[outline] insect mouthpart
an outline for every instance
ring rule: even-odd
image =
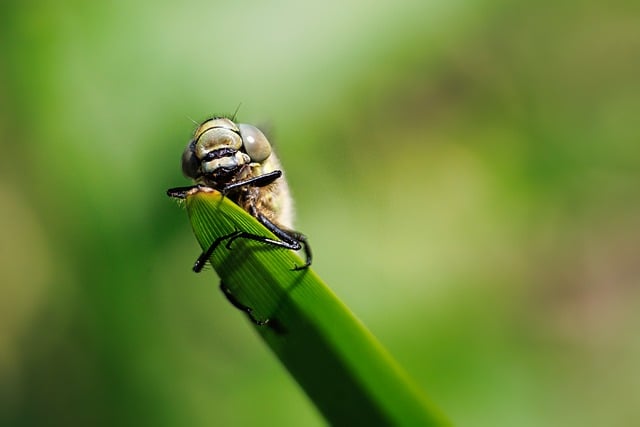
[[[207,162],[229,156],[234,156],[237,151],[236,149],[228,147],[218,149],[208,152],[202,159],[203,162]]]
[[[240,168],[250,162],[249,156],[245,153],[236,150],[232,148],[222,148],[205,154],[205,158],[201,162],[201,166],[200,170],[204,174],[215,178],[224,177],[234,172],[238,172]],[[211,154],[212,159],[207,161],[209,154]]]

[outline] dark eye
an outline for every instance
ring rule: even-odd
[[[195,146],[195,142],[193,139],[187,146],[184,151],[182,157],[182,170],[184,175],[189,178],[196,179],[199,174],[199,169],[200,163],[194,152]]]
[[[246,152],[253,162],[261,162],[267,159],[271,153],[271,147],[269,142],[264,134],[259,129],[254,126],[246,124],[239,124],[238,126]]]

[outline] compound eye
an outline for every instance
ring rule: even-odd
[[[261,162],[267,159],[271,153],[271,147],[269,142],[264,134],[259,129],[254,126],[246,124],[239,124],[238,126],[246,152],[253,162]]]
[[[193,139],[187,146],[184,151],[182,157],[182,170],[184,175],[189,178],[194,179],[198,178],[200,164],[199,160],[195,154],[195,142]]]

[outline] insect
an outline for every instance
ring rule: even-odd
[[[237,204],[255,218],[276,236],[276,239],[242,231],[237,231],[217,239],[198,257],[193,267],[194,272],[200,272],[217,247],[225,241],[228,249],[236,239],[244,238],[291,250],[304,250],[306,260],[302,266],[294,266],[293,271],[307,268],[312,263],[312,254],[306,236],[293,229],[293,208],[289,190],[278,159],[265,135],[257,127],[247,124],[236,124],[233,120],[223,117],[215,117],[205,121],[198,126],[182,155],[182,170],[185,176],[194,180],[194,186],[172,188],[166,191],[169,196],[182,199],[186,198],[188,192],[196,188],[208,187],[217,190]],[[233,305],[247,312],[254,323],[265,323],[252,317],[250,308],[243,305],[236,300],[225,285],[221,282],[221,289]]]

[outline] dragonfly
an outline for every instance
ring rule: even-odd
[[[225,242],[228,249],[236,239],[247,239],[273,246],[296,251],[303,250],[305,257],[305,263],[299,266],[294,266],[293,270],[304,270],[312,264],[312,253],[306,236],[293,228],[294,213],[291,195],[281,164],[270,143],[262,131],[253,125],[240,123],[226,117],[213,117],[203,122],[198,126],[183,153],[181,162],[183,174],[194,181],[193,185],[168,189],[167,194],[172,198],[185,199],[191,192],[206,188],[215,189],[238,205],[265,226],[276,238],[268,237],[239,230],[217,239],[199,255],[193,266],[195,272],[201,271],[220,244]],[[253,317],[251,308],[240,303],[222,281],[219,287],[234,306],[246,312],[254,323],[265,324],[268,320],[259,320]]]

